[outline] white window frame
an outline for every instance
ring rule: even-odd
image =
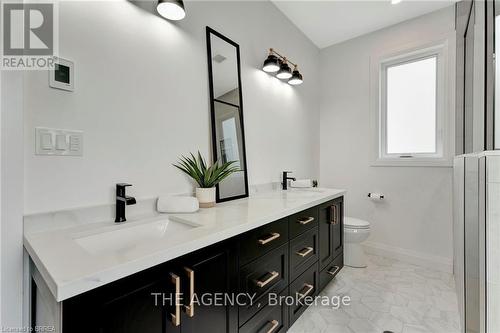
[[[371,57],[371,84],[370,91],[371,124],[374,141],[372,161],[371,166],[441,166],[452,167],[453,137],[453,125],[454,89],[454,81],[451,75],[455,72],[449,72],[454,62],[454,54],[449,54],[449,38],[429,43],[413,45],[388,53]],[[436,92],[436,153],[429,153],[387,154],[387,88],[387,68],[430,58],[436,56],[436,69],[437,73]]]

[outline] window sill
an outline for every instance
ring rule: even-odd
[[[371,162],[370,166],[375,167],[446,167],[450,168],[453,167],[453,160],[444,158],[442,159],[435,158],[431,159],[420,158],[410,159],[398,159],[385,158],[383,159],[377,159]]]

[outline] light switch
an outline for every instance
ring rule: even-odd
[[[74,156],[82,156],[83,152],[83,132],[74,130],[56,129],[37,127],[35,131],[36,149],[35,153],[38,155]]]
[[[37,155],[50,155],[54,153],[53,133],[48,129],[44,128],[36,128],[35,135],[35,151]]]
[[[56,134],[56,144],[55,146],[56,150],[63,151],[68,150],[67,137],[65,134]]]
[[[41,138],[40,142],[41,146],[41,149],[46,150],[52,150],[53,148],[52,138],[52,134],[50,133],[41,133]]]
[[[70,137],[70,141],[69,150],[72,151],[79,151],[81,146],[81,138],[77,135],[71,135]]]

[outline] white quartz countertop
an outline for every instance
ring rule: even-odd
[[[61,301],[154,266],[232,237],[271,222],[341,196],[346,192],[342,190],[321,188],[303,189],[304,190],[274,191],[254,194],[247,198],[218,204],[214,208],[202,209],[196,213],[171,215],[154,213],[140,218],[133,218],[126,222],[118,224],[109,219],[103,222],[75,223],[76,215],[69,211],[46,214],[44,223],[40,223],[32,217],[28,228],[25,223],[24,245],[29,254],[57,301]],[[146,224],[158,229],[158,236],[148,237],[138,232]],[[162,232],[161,227],[169,224],[179,226]],[[128,246],[123,246],[125,241],[131,241]]]

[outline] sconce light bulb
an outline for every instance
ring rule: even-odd
[[[298,70],[297,66],[295,66],[294,70],[291,77],[288,82],[291,85],[299,85],[303,83],[303,77],[301,73]]]
[[[158,13],[163,17],[170,20],[181,20],[185,17],[186,13],[185,14],[184,4],[182,0],[159,0],[156,8]]]
[[[270,73],[274,73],[278,71],[280,68],[280,64],[278,59],[275,55],[271,54],[270,54],[266,60],[264,61],[263,68],[262,68],[264,72]]]
[[[292,77],[292,73],[291,69],[288,64],[286,58],[283,58],[283,62],[282,60],[278,73],[277,72],[276,77],[283,80],[288,79]]]

